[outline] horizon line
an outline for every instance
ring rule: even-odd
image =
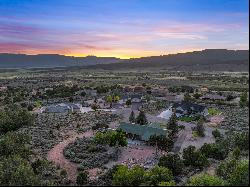
[[[69,54],[51,53],[39,53],[35,54],[23,53],[7,53],[9,52],[0,53],[0,55],[4,54],[19,55],[35,56],[42,55],[55,55],[69,57],[82,58],[89,57],[106,58],[111,58],[126,59],[135,59],[140,58],[155,57],[164,56],[173,55],[189,53],[195,52],[199,52],[207,50],[220,50],[237,51],[249,51],[249,49],[236,49],[218,48],[203,48],[205,49],[195,50],[185,51],[173,53],[160,54],[158,55],[148,56],[130,57],[124,58],[117,56],[103,56],[89,55],[75,55]]]

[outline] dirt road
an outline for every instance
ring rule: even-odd
[[[63,152],[64,148],[69,144],[74,142],[76,138],[81,138],[85,137],[88,138],[93,136],[93,132],[91,131],[87,131],[87,132],[79,134],[75,133],[76,132],[71,132],[68,138],[56,145],[48,152],[47,158],[49,161],[53,161],[55,164],[60,166],[60,168],[62,168],[66,170],[68,175],[68,179],[75,183],[77,174],[77,167],[78,165],[72,162],[71,162],[64,157]]]

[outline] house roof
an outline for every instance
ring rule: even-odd
[[[68,111],[71,110],[71,107],[70,107],[66,105],[51,105],[47,107],[46,107],[45,111],[49,113],[63,113]]]
[[[202,105],[197,104],[189,102],[186,102],[184,101],[180,103],[175,103],[173,106],[173,108],[181,108],[185,111],[190,110],[198,112],[200,112],[204,111],[204,110],[206,107]],[[179,109],[178,110],[179,112]]]
[[[208,94],[200,98],[205,99],[218,100],[226,100],[226,97],[220,95],[214,94]]]
[[[166,136],[167,131],[161,128],[156,127],[158,126],[153,127],[153,126],[142,125],[126,123],[121,123],[118,129],[120,129],[126,132],[127,133],[134,134],[140,136],[142,140],[147,141],[149,140],[151,136],[155,135],[158,136],[162,136],[160,135]]]

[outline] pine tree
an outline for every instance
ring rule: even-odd
[[[129,118],[130,123],[135,123],[136,120],[135,117],[134,111],[132,111]]]
[[[168,129],[171,130],[171,133],[174,134],[178,133],[178,129],[177,120],[176,112],[174,111],[171,117],[170,117],[168,125]]]
[[[199,136],[204,137],[205,135],[205,129],[203,125],[204,121],[202,118],[200,119],[198,120],[200,121],[198,121],[196,129]]]
[[[136,119],[137,124],[144,125],[148,123],[146,116],[144,112],[145,111],[140,111],[140,112],[137,118]]]

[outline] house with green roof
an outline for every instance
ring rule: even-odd
[[[143,125],[127,123],[124,122],[123,124],[122,122],[118,128],[118,129],[122,130],[126,133],[129,138],[137,139],[145,141],[149,141],[150,137],[155,135],[158,136],[166,136],[167,134],[167,130],[161,128],[156,125],[154,126],[155,125],[148,126],[150,125]]]

